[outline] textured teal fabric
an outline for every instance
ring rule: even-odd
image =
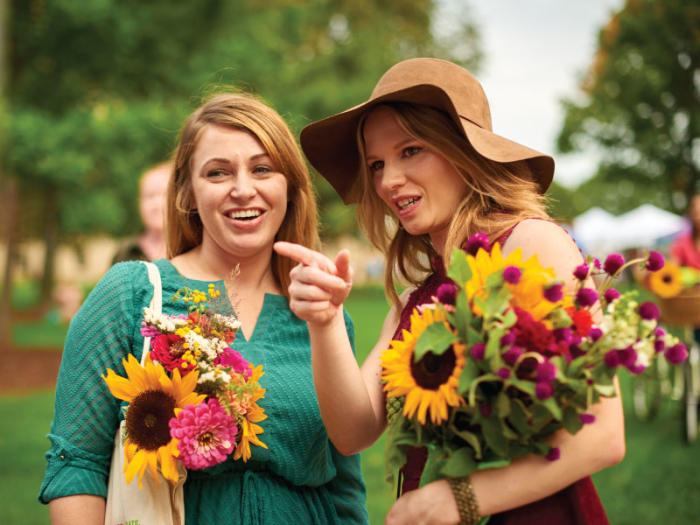
[[[240,330],[232,346],[254,365],[262,364],[266,373],[259,382],[268,391],[260,403],[268,417],[261,424],[265,432],[259,437],[270,448],[251,447],[253,457],[246,463],[231,460],[202,471],[189,471],[185,487],[186,524],[300,524],[367,523],[364,488],[358,456],[342,456],[330,443],[321,419],[313,385],[307,325],[292,314],[284,296],[267,294],[255,330],[248,341]],[[124,376],[121,360],[131,351],[139,360],[143,339],[139,333],[142,309],[150,302],[153,291],[144,265],[138,262],[125,262],[114,265],[95,288],[71,323],[67,338],[57,385],[54,419],[49,436],[52,445],[47,455],[48,466],[38,499],[44,503],[58,497],[76,494],[106,495],[106,481],[114,435],[119,422],[119,402],[111,396],[101,376],[109,368]],[[184,302],[169,302],[176,290],[184,286],[205,290],[208,283],[183,278],[167,260],[156,261],[161,273],[163,286],[163,312],[167,314],[185,313]],[[346,313],[346,323],[353,344],[352,322]],[[236,307],[245,309],[245,297],[238,297]]]

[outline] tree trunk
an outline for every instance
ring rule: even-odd
[[[5,177],[2,186],[2,197],[4,221],[5,226],[4,233],[6,252],[2,291],[2,297],[0,297],[0,352],[10,350],[11,344],[12,310],[11,306],[13,269],[16,258],[18,220],[17,219],[17,202],[18,198],[17,181],[9,177]]]
[[[42,307],[47,306],[52,299],[55,273],[55,256],[56,258],[58,232],[57,225],[57,213],[58,209],[57,202],[58,197],[54,188],[48,187],[44,193],[43,226],[43,232],[45,249],[44,264],[41,283],[40,294],[40,304]]]

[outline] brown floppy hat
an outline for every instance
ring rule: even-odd
[[[362,116],[370,108],[383,102],[405,102],[429,106],[444,111],[463,129],[465,137],[479,154],[500,164],[526,160],[541,191],[545,192],[552,180],[554,169],[553,158],[493,133],[488,102],[480,83],[465,69],[448,61],[432,58],[415,58],[400,62],[390,68],[381,78],[367,101],[343,112],[308,125],[301,132],[300,141],[305,154],[315,169],[330,182],[346,204],[359,200],[357,180],[360,167],[360,157],[356,142],[357,127]]]

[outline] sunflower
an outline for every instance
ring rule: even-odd
[[[239,420],[240,430],[239,432],[240,440],[234,452],[234,460],[242,458],[245,463],[251,456],[250,443],[266,449],[269,448],[257,436],[263,432],[263,428],[256,424],[267,418],[263,408],[258,405],[257,401],[265,396],[266,389],[258,387],[253,392],[249,407],[245,414]],[[247,383],[257,384],[259,379],[264,373],[261,365],[252,368],[252,374]]]
[[[124,445],[126,464],[125,471],[127,484],[131,482],[138,473],[139,487],[143,487],[142,480],[147,467],[158,484],[157,469],[160,464],[163,476],[174,483],[179,479],[175,459],[179,453],[177,449],[177,440],[170,437],[169,424],[170,419],[175,416],[175,410],[200,403],[206,396],[194,392],[199,374],[195,371],[182,378],[178,369],[174,369],[172,380],[168,377],[163,367],[147,358],[143,367],[131,353],[123,362],[128,378],[119,376],[112,370],[108,368],[106,377],[102,376],[114,397],[129,402],[126,417],[127,438]]]
[[[467,255],[467,261],[472,273],[471,277],[464,285],[465,292],[470,302],[476,297],[486,299],[488,292],[486,288],[486,281],[489,276],[504,269],[509,266],[514,266],[520,269],[522,273],[517,284],[506,284],[512,295],[511,304],[528,312],[537,320],[542,320],[555,308],[563,303],[561,301],[553,303],[545,299],[543,292],[544,287],[554,282],[556,276],[552,268],[545,268],[540,265],[536,254],[524,261],[521,248],[516,249],[504,258],[498,243],[495,243],[490,253],[480,249],[476,256]],[[478,307],[473,305],[475,313],[480,314]],[[566,298],[563,302],[570,302],[570,298]]]
[[[445,314],[441,310],[426,308],[421,312],[415,310],[411,316],[411,331],[403,330],[403,341],[395,340],[390,342],[390,347],[382,353],[382,378],[385,382],[384,389],[389,397],[405,396],[403,414],[411,419],[417,413],[417,420],[425,426],[426,415],[429,410],[431,422],[437,425],[448,418],[447,406],[456,407],[465,402],[457,392],[459,378],[465,363],[465,345],[458,341],[454,343],[440,356],[428,351],[418,362],[414,362],[414,351],[417,340],[430,324],[443,323],[449,327],[445,320]]]
[[[648,278],[651,291],[658,296],[664,298],[672,297],[678,294],[683,288],[682,275],[681,268],[676,264],[671,261],[666,261],[664,267],[657,271],[650,274]]]

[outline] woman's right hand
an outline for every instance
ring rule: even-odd
[[[297,244],[286,242],[278,242],[273,245],[275,250],[279,255],[287,257],[299,263],[290,273],[291,281],[289,287],[290,298],[289,303],[290,308],[295,315],[311,324],[324,325],[333,320],[342,308],[342,304],[348,296],[352,286],[352,270],[350,266],[350,253],[346,250],[341,250],[333,261],[324,255]]]

